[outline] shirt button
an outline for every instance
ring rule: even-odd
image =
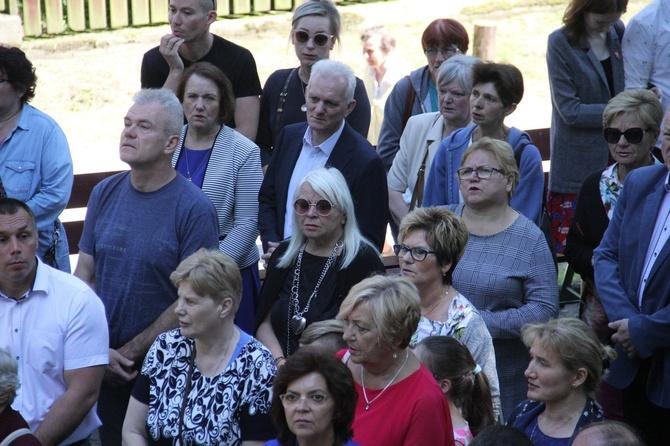
[[[15,329],[14,331],[15,333],[18,332],[18,329]]]

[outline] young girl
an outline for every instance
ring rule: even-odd
[[[433,375],[442,389],[447,399],[450,410],[456,444],[467,446],[474,437],[485,428],[495,423],[490,387],[487,379],[480,367],[474,360],[468,349],[457,340],[447,336],[430,336],[421,341],[415,348],[414,353],[423,363]]]

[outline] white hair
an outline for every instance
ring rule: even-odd
[[[5,405],[9,406],[13,403],[16,393],[20,386],[18,375],[18,363],[8,350],[0,348],[0,406]]]
[[[302,184],[309,184],[316,193],[328,200],[342,211],[346,218],[343,230],[343,245],[341,269],[346,268],[356,257],[362,244],[366,244],[375,249],[373,245],[361,234],[357,224],[352,197],[344,176],[335,168],[318,168],[308,173],[296,189],[294,195],[294,200],[298,199]],[[287,250],[276,265],[280,268],[288,268],[294,263],[301,247],[307,239],[299,228],[299,222],[297,213],[293,212],[293,232]]]
[[[465,90],[470,94],[472,90],[472,67],[477,63],[482,61],[479,58],[460,54],[456,54],[441,64],[437,73],[437,83],[438,87],[448,83],[456,79]]]
[[[338,61],[324,59],[317,62],[312,66],[310,80],[317,74],[326,79],[340,79],[346,82],[347,87],[345,93],[345,98],[347,102],[353,101],[356,84],[356,78],[351,68],[347,65]]]

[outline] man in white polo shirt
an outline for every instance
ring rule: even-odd
[[[18,199],[0,199],[0,346],[9,350],[19,363],[19,377],[21,386],[12,405],[25,418],[35,435],[43,445],[82,445],[101,423],[94,410],[108,357],[108,332],[103,304],[90,287],[77,278],[43,264],[36,256],[38,237],[34,216],[30,208]]]

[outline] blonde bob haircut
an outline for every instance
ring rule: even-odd
[[[201,248],[181,262],[175,271],[170,275],[170,279],[177,288],[182,281],[189,282],[194,292],[203,297],[207,296],[219,304],[228,297],[233,301],[233,315],[239,306],[242,294],[242,278],[238,266],[231,257],[217,250],[209,250]]]
[[[408,280],[400,276],[384,276],[378,275],[366,279],[354,286],[341,304],[337,319],[346,320],[354,309],[360,305],[365,305],[372,314],[371,324],[376,328],[378,337],[378,346],[392,350],[405,348],[409,345],[412,335],[416,331],[421,315],[420,299],[416,287]]]
[[[616,352],[611,347],[602,345],[591,328],[582,321],[575,318],[563,318],[559,319],[553,319],[545,323],[525,325],[522,329],[522,339],[525,345],[530,348],[535,342],[539,342],[543,349],[556,353],[567,370],[576,373],[578,369],[583,368],[587,370],[587,377],[584,383],[584,390],[587,395],[593,395],[597,389],[603,377],[603,361],[616,359]]]
[[[504,175],[513,177],[512,186],[508,194],[508,201],[512,198],[519,180],[520,176],[513,149],[507,142],[487,137],[483,137],[468,147],[461,158],[461,165],[463,165],[470,154],[477,150],[487,151],[492,154],[498,163]]]
[[[449,269],[442,277],[442,284],[451,285],[453,272],[462,256],[467,244],[469,233],[463,220],[453,212],[441,207],[428,207],[417,209],[407,214],[402,220],[399,230],[398,241],[402,242],[411,231],[424,231],[426,241],[430,250],[434,251],[439,267],[452,263]]]
[[[637,116],[651,132],[653,135],[652,144],[655,144],[660,132],[661,125],[663,118],[663,109],[661,103],[655,94],[648,90],[632,89],[622,92],[610,99],[603,113],[603,128],[610,127],[613,120],[620,115],[626,113],[631,113]]]

